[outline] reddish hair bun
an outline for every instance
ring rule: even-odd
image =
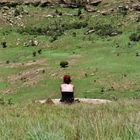
[[[65,75],[63,78],[63,82],[67,84],[71,83],[71,77],[69,75]]]

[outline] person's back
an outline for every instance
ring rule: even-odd
[[[61,91],[64,92],[73,92],[74,91],[74,87],[73,84],[67,84],[63,83],[65,84],[61,84]]]
[[[63,102],[67,102],[71,103],[74,102],[74,86],[75,85],[71,84],[71,79],[69,75],[65,75],[63,79],[63,84],[61,84],[60,89],[61,90],[61,94],[62,96],[60,101]]]

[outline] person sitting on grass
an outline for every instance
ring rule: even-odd
[[[61,97],[62,95],[60,102],[71,103],[75,102],[74,101],[74,86],[75,85],[71,84],[71,77],[69,75],[65,75],[63,78],[63,85],[62,83],[60,87],[61,93]]]

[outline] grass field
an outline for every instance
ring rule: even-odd
[[[139,63],[140,57],[140,41],[133,41],[129,38],[133,33],[140,34],[140,29],[138,19],[139,13],[135,11],[129,11],[126,15],[118,10],[118,6],[125,4],[120,1],[105,1],[95,9],[99,12],[89,13],[81,8],[82,15],[77,16],[79,9],[64,8],[56,6],[43,8],[30,6],[21,5],[16,8],[0,9],[0,95],[0,124],[1,128],[0,135],[0,139],[5,140],[22,140],[26,139],[33,140],[122,140],[140,140],[140,112],[139,108],[140,90],[140,67]],[[82,105],[62,106],[57,106],[37,105],[33,103],[34,100],[48,98],[60,98],[60,94],[59,87],[65,74],[71,74],[72,81],[75,86],[75,97],[108,99],[113,101],[113,103],[99,106]],[[106,15],[102,15],[100,11],[106,10],[114,7],[114,11]],[[68,61],[69,64],[67,68],[60,68],[60,61]],[[14,16],[17,9],[19,15]],[[2,45],[6,41],[6,48]],[[37,41],[37,46],[33,43]],[[93,30],[93,32],[88,32]]]
[[[139,106],[138,102],[134,101],[126,101],[120,102],[104,105],[99,106],[83,105],[74,105],[54,106],[31,104],[22,105],[2,106],[0,109],[0,113],[1,117],[0,122],[1,127],[0,136],[2,140],[54,140],[58,139],[63,140],[118,140],[139,140],[140,135],[139,130],[140,132],[140,117]]]

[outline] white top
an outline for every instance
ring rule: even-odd
[[[71,84],[61,84],[61,92],[73,92],[74,90],[74,86]]]

